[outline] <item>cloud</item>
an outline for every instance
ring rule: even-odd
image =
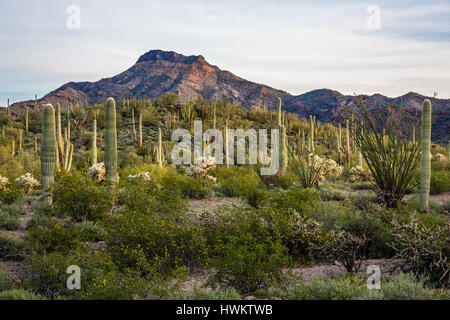
[[[0,9],[4,16],[0,21],[0,40],[3,48],[0,53],[0,106],[10,97],[15,101],[32,98],[35,93],[41,96],[69,81],[93,81],[119,73],[132,66],[140,55],[151,49],[173,50],[186,55],[203,55],[209,62],[249,80],[265,84],[296,94],[322,87],[334,89],[346,94],[357,92],[372,94],[377,92],[394,97],[413,90],[430,96],[435,90],[443,97],[450,98],[450,4],[446,1],[436,1],[425,3],[418,1],[375,1],[381,10],[381,30],[370,30],[366,28],[367,7],[374,3],[355,1],[271,1],[267,0],[229,1],[183,1],[179,0],[155,1],[82,0],[66,1],[21,1],[5,0],[0,3]],[[79,5],[81,12],[81,30],[71,30],[66,28],[67,10],[69,4]]]

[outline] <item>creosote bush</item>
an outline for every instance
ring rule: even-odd
[[[67,174],[58,174],[53,188],[54,204],[54,212],[59,216],[71,216],[75,221],[96,220],[102,219],[107,213],[112,202],[112,195],[107,186],[91,180],[88,176],[74,170]]]

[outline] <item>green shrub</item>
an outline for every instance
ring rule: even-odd
[[[284,191],[280,191],[272,193],[271,198],[271,207],[277,210],[287,210],[292,209],[299,213],[302,213],[310,209],[319,199],[319,191],[315,189],[310,188],[304,189],[294,187]]]
[[[237,196],[245,196],[254,190],[261,186],[261,179],[252,167],[247,168],[235,166],[228,169],[225,167],[217,167],[210,171],[211,175],[217,177],[217,182],[221,185],[222,191],[226,196],[234,197]]]
[[[287,189],[293,186],[297,180],[297,178],[292,174],[288,172],[284,174],[279,174],[268,176],[260,176],[263,183],[268,187],[276,187],[284,189]]]
[[[75,221],[96,220],[103,218],[108,211],[112,201],[111,194],[106,186],[94,182],[88,177],[76,171],[73,171],[69,174],[58,175],[53,187],[54,203],[53,211],[60,216],[71,216]]]
[[[43,297],[39,295],[35,295],[35,294],[29,291],[21,289],[15,289],[11,290],[7,290],[0,292],[0,300],[44,300],[44,298]]]
[[[222,291],[211,291],[207,293],[200,294],[196,294],[192,299],[197,300],[242,300],[242,295],[233,288],[229,288]]]
[[[9,285],[7,277],[7,273],[6,272],[0,264],[0,292],[8,289],[10,285]]]
[[[446,169],[448,170],[442,170],[432,171],[430,183],[430,193],[433,194],[440,194],[445,193],[450,191],[450,169]]]
[[[138,178],[126,184],[123,189],[120,190],[118,197],[119,202],[133,211],[138,211],[144,214],[148,214],[157,213],[161,215],[174,214],[180,213],[187,210],[186,200],[182,198],[181,190],[167,183],[162,186],[156,184],[145,180],[141,178]]]
[[[232,287],[242,294],[250,293],[262,288],[278,283],[283,280],[282,268],[288,264],[287,249],[281,242],[279,235],[264,221],[265,210],[249,210],[242,212],[242,208],[236,208],[231,213],[214,217],[205,217],[203,225],[209,244],[212,249],[209,265],[215,269],[216,273],[209,278],[209,283],[214,286]]]
[[[67,252],[76,247],[81,240],[76,233],[74,229],[65,227],[64,223],[63,223],[51,218],[44,218],[38,223],[33,224],[29,229],[25,237],[25,242],[28,249],[34,252],[41,253],[47,253],[56,251]]]
[[[205,178],[196,178],[179,175],[171,175],[163,177],[162,184],[166,189],[173,188],[179,189],[182,195],[187,198],[202,199],[208,196],[211,192],[211,188],[212,184],[211,181]]]
[[[269,203],[270,195],[267,191],[259,189],[253,189],[255,190],[251,190],[246,196],[246,199],[250,206],[255,207],[253,208],[258,208],[267,206]]]
[[[0,260],[14,260],[19,259],[22,252],[24,246],[23,241],[17,239],[2,233],[0,233]]]
[[[106,229],[97,223],[90,221],[86,221],[71,225],[70,227],[80,240],[90,242],[102,241],[106,239]]]
[[[397,300],[425,300],[448,299],[448,296],[444,293],[436,289],[428,288],[422,280],[418,280],[411,274],[400,273],[400,274],[381,280],[381,290],[373,290],[367,295],[367,299]]]
[[[364,279],[354,276],[336,276],[332,277],[314,277],[311,282],[306,283],[302,283],[294,287],[289,289],[283,294],[282,298],[291,300],[358,300],[368,291]]]
[[[1,202],[5,204],[12,204],[20,199],[25,195],[24,190],[15,184],[10,185],[7,190],[0,190],[0,202]]]
[[[0,209],[0,229],[9,230],[17,230],[19,227],[19,218],[17,214],[11,214],[11,213],[4,209]]]
[[[206,242],[202,232],[196,227],[184,216],[172,214],[168,215],[144,214],[138,211],[126,211],[122,215],[109,219],[107,226],[108,235],[107,243],[113,258],[121,268],[141,269],[144,273],[151,273],[155,270],[160,273],[167,274],[185,266],[192,268],[201,264],[204,260],[207,253]]]
[[[286,255],[286,249],[279,240],[273,241],[269,238],[263,240],[256,238],[252,233],[245,233],[240,236],[232,235],[226,235],[223,240],[224,242],[215,246],[214,250],[216,254],[210,261],[211,266],[215,268],[216,272],[209,280],[209,284],[234,288],[242,294],[246,294],[254,292],[258,289],[267,287],[282,281],[283,277],[282,269],[288,262]]]

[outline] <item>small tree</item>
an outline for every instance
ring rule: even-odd
[[[357,103],[357,111],[352,111],[349,107],[345,108],[345,112],[348,119],[353,116],[354,121],[349,121],[350,129],[350,134],[365,160],[369,169],[373,176],[378,199],[388,207],[397,207],[400,200],[416,186],[415,172],[418,167],[420,159],[419,155],[420,145],[420,141],[412,141],[411,137],[402,130],[399,119],[403,118],[402,107],[395,117],[390,108],[386,108],[387,114],[386,120],[384,121],[379,109],[375,108],[371,113],[360,99]]]

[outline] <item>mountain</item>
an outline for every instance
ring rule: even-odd
[[[173,92],[179,94],[182,103],[201,97],[208,99],[227,99],[245,108],[255,107],[261,108],[265,102],[270,108],[276,107],[278,97],[282,98],[284,108],[289,112],[295,113],[302,117],[312,115],[322,121],[341,122],[343,118],[343,106],[354,105],[355,96],[343,95],[339,92],[327,89],[321,89],[294,96],[284,91],[278,90],[265,85],[248,81],[208,63],[203,56],[185,56],[172,51],[152,50],[141,56],[131,68],[111,78],[105,78],[95,82],[70,82],[51,92],[37,101],[40,105],[60,102],[63,109],[73,102],[103,103],[108,97],[113,97],[118,101],[127,98],[155,98],[167,92]],[[422,103],[425,98],[431,99],[435,106],[432,136],[435,141],[447,141],[450,135],[450,99],[437,99],[423,96],[417,93],[411,92],[399,97],[391,98],[378,94],[361,96],[367,106],[390,106],[394,108],[402,105],[409,114],[420,113]],[[12,105],[12,114],[20,114],[21,110],[26,106],[33,108],[34,101],[24,101]]]

